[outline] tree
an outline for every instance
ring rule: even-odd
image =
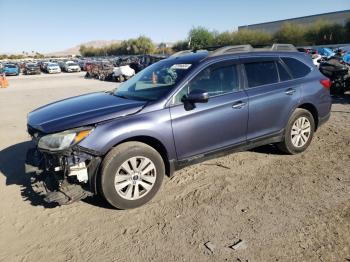
[[[234,32],[225,31],[225,32],[220,33],[216,36],[215,40],[215,44],[219,46],[232,45],[233,43],[233,38]]]
[[[188,38],[190,42],[190,47],[194,49],[199,49],[208,47],[213,45],[214,43],[215,37],[215,33],[213,32],[211,32],[207,29],[203,27],[198,27],[196,28],[192,28],[189,33]]]
[[[271,34],[268,33],[263,31],[258,30],[254,30],[245,29],[232,33],[232,42],[230,42],[234,45],[248,44],[255,45],[264,45],[271,44],[272,42],[272,38]]]
[[[310,44],[314,45],[331,44],[340,43],[344,43],[346,40],[346,26],[344,27],[338,24],[327,22],[329,21],[322,21],[320,20],[308,27],[306,32],[305,34],[305,38]]]
[[[305,36],[306,31],[305,27],[299,24],[291,23],[286,23],[282,25],[282,26],[274,35],[274,39],[276,42],[283,43],[298,45],[306,45],[307,43]]]
[[[189,44],[188,40],[182,40],[184,41],[179,41],[175,43],[172,47],[172,48],[175,52],[184,51],[182,50],[187,50],[191,47],[189,47]]]

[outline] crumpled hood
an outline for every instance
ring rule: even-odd
[[[99,92],[79,96],[52,103],[39,108],[33,111],[28,114],[28,125],[45,133],[52,133],[69,129],[94,124],[103,121],[136,113],[141,110],[146,103],[145,101],[138,101],[126,99],[114,96],[111,93]]]

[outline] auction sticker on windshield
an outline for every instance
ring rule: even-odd
[[[192,64],[175,64],[170,67],[172,69],[181,69],[185,70],[191,67]]]

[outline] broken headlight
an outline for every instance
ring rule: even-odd
[[[58,133],[48,135],[41,137],[38,143],[39,150],[40,149],[42,149],[52,151],[59,151],[64,150],[78,143],[88,136],[94,128],[88,127],[86,128],[79,128],[65,131]]]

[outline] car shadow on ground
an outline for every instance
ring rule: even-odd
[[[5,183],[7,186],[14,185],[18,185],[21,191],[21,195],[24,201],[29,201],[31,205],[36,206],[42,206],[46,208],[53,208],[57,206],[56,204],[50,204],[44,201],[43,197],[34,191],[32,185],[32,180],[35,176],[35,173],[26,173],[25,168],[26,154],[28,150],[33,147],[32,141],[26,141],[8,147],[0,151],[0,172],[4,175],[6,179]],[[95,206],[110,209],[114,208],[108,204],[102,197],[92,196],[94,197],[89,197],[83,200],[84,202]]]
[[[46,204],[43,200],[32,188],[31,183],[31,175],[25,173],[25,165],[26,153],[28,149],[32,147],[32,142],[26,141],[11,146],[4,149],[0,151],[0,170],[2,174],[6,177],[6,182],[5,182],[7,186],[12,185],[16,185],[20,186],[21,194],[25,201],[30,201],[31,204],[35,206],[53,207],[54,206]]]
[[[350,92],[347,93],[341,96],[337,95],[332,96],[332,103],[333,105],[337,104],[344,105],[350,105]],[[339,110],[332,108],[332,111],[330,112],[345,113],[350,114],[350,110]]]
[[[248,151],[263,154],[281,155],[285,155],[285,153],[278,149],[277,146],[276,146],[272,144],[268,144],[270,145],[265,145],[251,149]]]
[[[332,104],[350,104],[350,92],[348,92],[343,95],[333,95],[332,98]]]

